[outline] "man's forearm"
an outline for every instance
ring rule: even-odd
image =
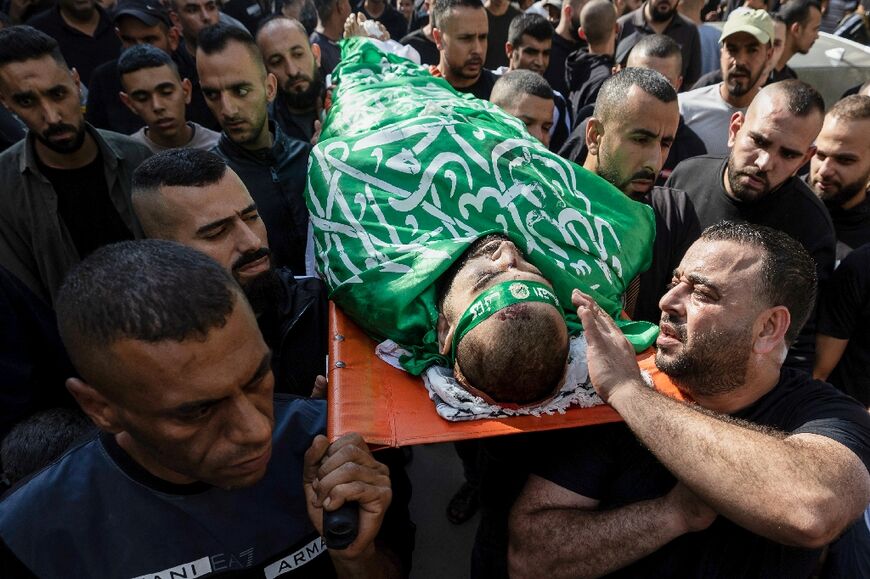
[[[811,547],[823,544],[838,525],[848,523],[854,504],[867,501],[867,471],[852,466],[857,459],[842,446],[832,441],[810,444],[798,439],[792,440],[773,432],[767,432],[705,413],[656,392],[639,383],[622,389],[608,400],[639,438],[675,476],[718,512],[754,532],[783,543]]]
[[[612,510],[596,511],[573,508],[552,508],[538,510],[528,514],[516,513],[512,516],[509,551],[510,576],[514,579],[546,577],[550,579],[596,577],[619,569],[650,554],[689,530],[669,505],[667,496],[657,499],[638,502]]]

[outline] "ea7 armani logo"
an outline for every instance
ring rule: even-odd
[[[232,553],[220,553],[205,557],[160,571],[150,573],[136,577],[135,579],[194,579],[208,575],[215,571],[220,571],[230,569],[243,569],[253,566],[254,547],[252,547],[236,554]]]

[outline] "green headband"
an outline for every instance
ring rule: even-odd
[[[514,304],[526,302],[539,302],[551,304],[562,312],[558,299],[550,287],[542,283],[536,282],[514,280],[500,283],[489,288],[476,297],[470,305],[460,317],[457,323],[452,342],[451,351],[451,363],[455,364],[457,346],[466,334],[497,312]]]

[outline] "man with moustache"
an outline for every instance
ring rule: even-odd
[[[510,552],[511,578],[583,576],[720,578],[755,577],[792,579],[812,577],[823,547],[837,537],[865,508],[870,497],[870,416],[861,404],[807,374],[781,366],[783,355],[812,309],[816,286],[814,262],[800,244],[782,232],[752,224],[722,223],[706,229],[675,270],[670,290],[661,300],[662,313],[655,365],[671,378],[692,403],[673,400],[647,387],[624,339],[592,299],[576,290],[574,299],[587,336],[590,378],[598,394],[619,413],[625,422],[551,434],[537,446],[544,451],[511,514]]]
[[[480,0],[435,0],[432,4],[433,37],[440,52],[440,60],[438,65],[430,68],[433,73],[443,77],[457,91],[471,94],[483,100],[488,100],[496,79],[495,75],[484,67],[487,51],[488,26],[487,13]]]
[[[310,142],[315,134],[315,123],[319,118],[323,103],[324,83],[320,68],[320,46],[311,44],[302,23],[281,15],[276,15],[262,23],[256,35],[256,40],[267,70],[277,78],[277,95],[271,106],[271,116],[287,136]]]
[[[837,102],[826,115],[822,129],[816,140],[816,152],[810,163],[809,183],[818,197],[824,202],[831,216],[837,239],[837,259],[842,260],[849,252],[870,241],[870,201],[866,192],[870,186],[870,97],[861,95],[851,95]]]
[[[664,34],[674,39],[681,47],[683,58],[683,67],[681,72],[686,86],[691,86],[700,77],[701,63],[701,47],[699,33],[694,23],[677,12],[678,0],[648,0],[637,9],[619,18],[620,31],[617,40],[616,55],[628,52],[619,48],[622,42],[633,42],[633,35]]]
[[[46,301],[52,301],[68,269],[97,248],[108,243],[132,238],[142,233],[130,203],[130,181],[133,170],[152,153],[146,147],[125,136],[93,128],[84,121],[81,105],[81,88],[78,73],[68,68],[55,40],[29,26],[17,26],[0,30],[0,101],[21,119],[29,129],[26,137],[0,155],[0,180],[4,185],[4,193],[0,197],[0,263],[23,281],[35,293]]]
[[[719,83],[695,89],[679,95],[680,111],[686,123],[703,141],[710,155],[728,155],[728,126],[734,114],[739,112],[743,113],[766,82],[767,67],[773,52],[774,22],[765,10],[741,10],[731,13],[722,30],[720,60],[723,81]]]
[[[174,241],[201,251],[215,260],[237,280],[253,310],[263,339],[271,351],[271,367],[275,377],[275,391],[300,396],[325,397],[325,379],[316,377],[325,373],[327,348],[327,305],[324,285],[318,277],[295,277],[289,269],[274,266],[264,225],[256,204],[240,179],[224,160],[214,153],[195,149],[178,149],[163,152],[150,158],[138,168],[133,177],[133,205],[147,237]],[[404,468],[405,459],[399,451],[379,451],[378,456],[389,468],[393,486],[393,502],[386,516],[387,542],[406,570],[410,569],[414,540],[414,532],[409,513],[410,483]]]
[[[233,26],[219,24],[204,29],[200,35],[196,62],[203,93],[207,103],[223,128],[221,138],[215,150],[236,173],[251,193],[268,232],[273,259],[276,266],[288,267],[298,276],[312,269],[306,267],[306,248],[308,236],[309,218],[303,195],[309,149],[309,143],[288,137],[275,122],[268,118],[268,105],[276,98],[277,78],[266,70],[261,54],[254,40],[247,31]]]
[[[688,248],[700,234],[700,227],[691,202],[683,191],[654,185],[674,141],[679,121],[676,91],[666,78],[653,69],[629,67],[604,82],[598,95],[593,115],[586,125],[587,155],[583,166],[602,177],[632,199],[651,206],[655,212],[656,230],[651,267],[630,283],[625,295],[625,312],[633,319],[656,323],[661,315],[658,304],[671,280],[672,274]]]
[[[317,375],[325,374],[326,342],[326,298],[322,282],[317,278],[295,278],[288,268],[274,268],[271,261],[267,234],[256,204],[236,173],[217,154],[195,149],[175,149],[153,156],[134,172],[132,198],[134,207],[146,237],[175,241],[204,252],[228,270],[239,283],[257,315],[257,321],[266,342],[272,351],[272,368],[276,378],[276,391],[306,396],[310,395]]]
[[[818,0],[791,0],[782,5],[778,12],[778,16],[786,24],[786,35],[782,52],[771,73],[771,82],[787,79],[793,79],[798,78],[796,73],[787,64],[794,54],[807,54],[819,35],[819,31],[822,18],[821,5]]]
[[[732,149],[729,156],[700,156],[684,161],[674,169],[665,185],[687,191],[703,228],[725,220],[738,220],[768,226],[786,233],[799,241],[815,260],[819,282],[823,287],[834,269],[835,237],[830,218],[822,203],[797,173],[817,150],[813,143],[822,125],[825,102],[814,88],[800,81],[788,80],[766,86],[756,97],[745,113],[734,114],[729,127],[728,145]],[[791,350],[785,364],[810,371],[812,367],[815,341],[815,317],[813,313]]]

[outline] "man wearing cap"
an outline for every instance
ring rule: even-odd
[[[219,127],[214,117],[208,109],[200,90],[194,61],[184,49],[179,50],[179,34],[172,21],[168,12],[159,2],[152,0],[120,0],[114,15],[116,35],[120,38],[124,50],[140,44],[150,44],[170,55],[177,66],[180,77],[190,79],[192,86],[191,101],[187,106],[187,119],[213,130]],[[89,88],[86,116],[87,120],[96,127],[131,134],[142,128],[145,124],[142,118],[134,114],[120,99],[120,93],[124,91],[121,85],[117,58],[102,65],[95,70]]]
[[[120,49],[120,44],[113,31],[111,15],[95,0],[59,0],[56,6],[33,17],[27,23],[58,41],[61,53],[70,67],[76,69],[82,83],[88,86],[92,73],[97,66],[118,56]]]
[[[696,89],[679,95],[680,111],[687,125],[703,140],[709,155],[727,155],[729,150],[728,143],[728,127],[733,115],[738,112],[743,113],[766,82],[767,67],[773,52],[774,25],[771,17],[763,10],[736,10],[730,16],[722,29],[720,63],[723,79],[721,83]]]
[[[637,9],[619,18],[620,32],[617,42],[616,54],[628,53],[618,47],[623,41],[636,44],[636,35],[663,34],[671,37],[681,46],[683,61],[682,75],[686,86],[690,86],[700,77],[701,57],[701,47],[699,33],[694,23],[677,12],[678,0],[648,0]]]

